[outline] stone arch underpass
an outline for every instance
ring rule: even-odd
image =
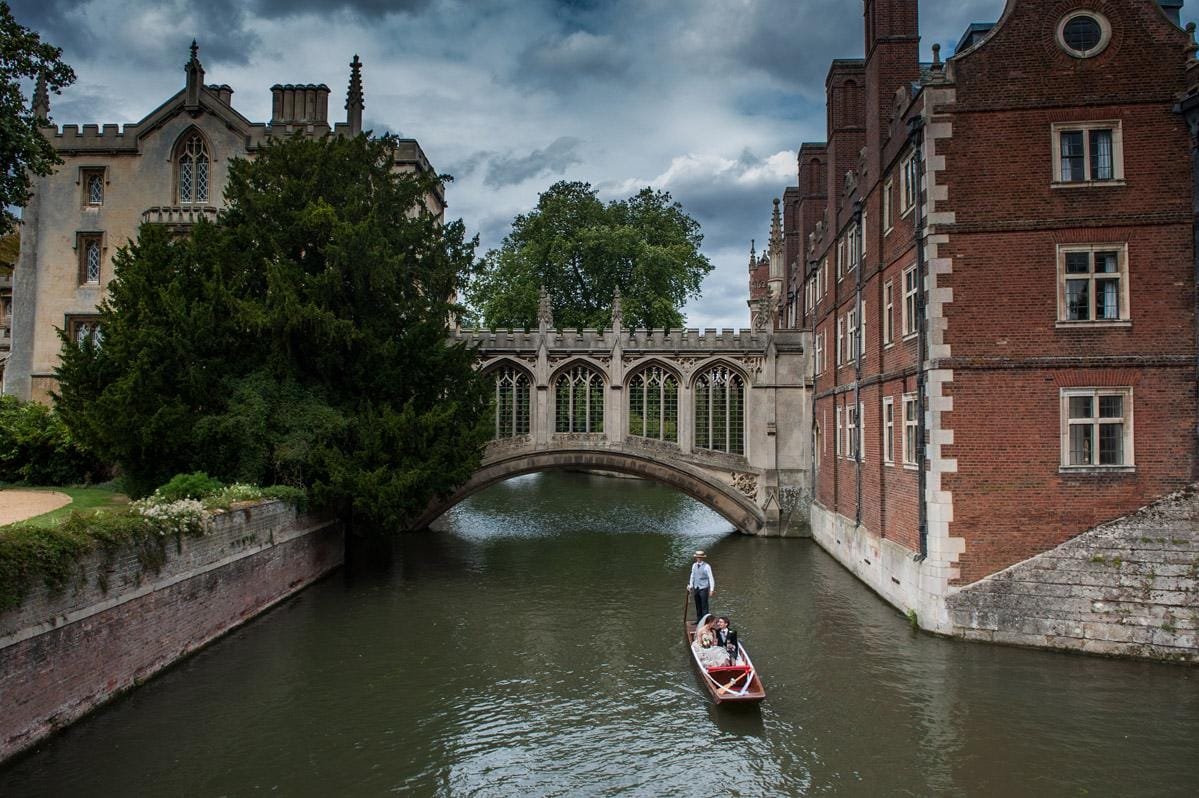
[[[643,477],[671,486],[712,508],[743,533],[759,535],[806,535],[811,495],[811,375],[807,332],[773,329],[762,314],[753,330],[651,330],[622,328],[619,296],[614,300],[611,329],[554,330],[544,295],[537,330],[454,330],[451,342],[465,345],[476,351],[478,367],[494,384],[494,436],[476,473],[452,495],[434,503],[410,526],[421,529],[463,498],[505,479],[532,472],[567,469],[607,470]]]
[[[419,529],[427,526],[440,515],[471,495],[512,477],[551,470],[584,469],[617,472],[647,479],[672,487],[700,502],[718,513],[743,533],[761,535],[767,533],[768,523],[767,513],[742,491],[685,462],[662,459],[637,450],[583,448],[569,445],[548,450],[506,451],[493,455],[489,454],[468,482],[447,498],[432,505],[414,526]]]

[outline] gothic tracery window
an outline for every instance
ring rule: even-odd
[[[197,132],[184,139],[177,150],[177,176],[179,204],[206,203],[209,198],[209,154],[203,139]]]
[[[668,371],[657,366],[650,366],[636,373],[629,383],[629,420],[628,431],[630,435],[672,442],[678,442],[678,383],[676,377]]]
[[[580,364],[561,372],[555,380],[555,432],[603,432],[604,410],[604,381],[602,376],[590,367]]]
[[[530,430],[530,379],[524,371],[510,366],[505,366],[494,371],[495,387],[495,427],[494,437],[498,439],[528,435]]]
[[[744,410],[745,390],[744,381],[738,373],[722,365],[716,365],[702,372],[696,380],[694,388],[695,434],[695,447],[740,455],[744,455]]]

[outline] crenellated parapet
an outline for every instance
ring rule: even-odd
[[[514,330],[460,329],[453,332],[454,340],[483,347],[488,350],[505,349],[515,350],[539,348],[543,341],[549,348],[591,351],[606,351],[618,344],[625,350],[675,352],[743,352],[764,350],[770,337],[765,332],[745,329],[682,329],[678,330],[656,329],[585,329],[576,330],[553,330],[543,333],[537,330]]]

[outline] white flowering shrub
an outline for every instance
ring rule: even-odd
[[[242,483],[235,483],[225,487],[204,499],[204,507],[209,508],[226,508],[233,503],[243,501],[252,501],[264,498],[264,490],[258,486]]]
[[[131,503],[131,511],[147,519],[161,537],[173,534],[197,536],[205,533],[207,526],[207,517],[203,503],[194,499],[183,499],[175,501],[164,501],[157,492],[148,497]]]

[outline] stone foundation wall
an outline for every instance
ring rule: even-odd
[[[1053,549],[965,587],[947,598],[954,635],[973,640],[1065,649],[1098,654],[1139,657],[1199,663],[1199,488],[1193,486],[1168,496],[1132,514],[1097,527]]]
[[[948,618],[943,598],[944,570],[929,560],[917,561],[913,552],[897,542],[879,537],[853,521],[816,503],[811,506],[811,536],[817,544],[837,560],[882,598],[911,619],[922,629],[937,633],[949,632]]]
[[[340,524],[301,516],[282,502],[270,502],[228,512],[214,519],[213,528],[206,536],[167,543],[167,561],[157,573],[146,573],[134,551],[123,552],[106,569],[99,557],[84,563],[78,583],[55,595],[40,586],[17,608],[0,615],[0,760],[15,754],[277,603],[343,563],[345,537]]]

